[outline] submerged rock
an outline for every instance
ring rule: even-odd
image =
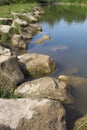
[[[44,34],[41,38],[33,42],[39,44],[40,44],[44,42],[46,40],[50,40],[52,38],[49,36],[45,35]]]
[[[0,99],[0,130],[67,130],[66,126],[65,115],[65,111],[62,105],[58,102],[47,100],[46,99],[40,100],[22,99],[18,99],[14,100],[12,99],[8,100],[4,99]]]
[[[18,60],[16,57],[12,56],[13,57],[6,56],[2,56],[4,55],[0,56],[0,86],[4,91],[4,89],[9,90],[11,88],[17,87],[15,86],[18,85],[24,81],[24,76],[19,67]]]
[[[75,122],[75,125],[73,130],[87,130],[87,115],[79,119]]]
[[[85,86],[86,88],[87,84],[87,78],[84,78],[76,76],[72,76],[60,75],[58,78],[59,80],[64,81],[72,85],[73,87],[78,88],[83,88]]]
[[[32,77],[40,77],[48,74],[54,71],[56,67],[55,63],[53,59],[47,55],[46,55],[35,53],[31,54],[25,54],[18,56],[20,66],[23,71],[25,75],[30,75]]]
[[[19,97],[26,97],[41,98],[47,98],[60,101],[61,102],[70,104],[68,103],[72,103],[72,99],[70,86],[64,82],[62,81],[57,80],[59,79],[48,77],[44,77],[42,78],[31,81],[26,82],[19,86],[15,91],[15,95],[19,95]]]

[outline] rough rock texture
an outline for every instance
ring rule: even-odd
[[[33,77],[39,77],[47,74],[50,73],[55,70],[55,63],[52,58],[47,55],[40,54],[36,53],[32,53],[34,54],[25,54],[18,56],[21,69],[22,69],[25,75],[29,75]]]
[[[38,21],[36,17],[33,17],[35,16],[31,13],[27,13],[26,16],[29,20],[31,22],[37,22]]]
[[[10,49],[8,49],[4,47],[0,46],[0,56],[3,55],[10,56],[11,54],[11,53]]]
[[[45,99],[40,101],[36,100],[26,99],[20,99],[14,100],[12,99],[8,100],[4,99],[0,99],[0,130],[66,130],[65,113],[65,111],[61,104],[58,102],[56,102],[48,100]]]
[[[87,130],[87,115],[79,119],[75,122],[75,125],[73,130]]]
[[[19,35],[15,34],[14,34],[12,38],[12,44],[15,48],[22,49],[26,49],[27,47],[27,45],[23,38]]]
[[[7,89],[7,90],[11,88],[12,87],[16,87],[16,85],[19,85],[22,81],[23,83],[24,77],[24,76],[19,67],[18,60],[16,57],[12,56],[13,57],[5,56],[0,56],[0,87]]]
[[[45,77],[31,81],[26,82],[19,86],[15,91],[15,95],[19,95],[21,97],[26,97],[41,98],[47,98],[60,101],[60,102],[67,103],[72,103],[72,99],[70,86],[64,82],[63,81],[59,81],[55,78],[48,77]]]
[[[20,28],[19,26],[19,32],[22,37],[26,40],[28,40],[32,39],[33,36],[29,26],[23,27],[25,26],[21,26]]]

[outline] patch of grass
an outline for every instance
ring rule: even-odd
[[[12,17],[11,12],[14,11],[15,12],[22,13],[26,12],[31,11],[31,9],[36,6],[37,6],[37,3],[28,3],[24,4],[15,4],[7,6],[0,6],[0,17]]]
[[[8,91],[5,89],[1,87],[0,88],[0,98],[6,98],[13,99],[17,99],[19,97],[16,95],[14,95],[14,89],[12,88],[8,89],[10,90]]]

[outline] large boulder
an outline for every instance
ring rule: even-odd
[[[24,76],[21,70],[20,69],[18,61],[19,60],[15,57],[13,56],[9,57],[11,56],[6,56],[2,55],[1,57],[0,55],[0,88],[7,90],[9,90],[11,88],[17,87],[15,86],[18,85],[24,81]]]
[[[87,130],[87,115],[85,115],[85,116],[79,119],[75,122],[75,125],[73,130]]]
[[[17,99],[15,100],[11,99],[7,100],[3,99],[0,99],[0,130],[67,130],[66,126],[65,115],[65,111],[61,104],[58,102],[48,100],[44,99],[39,101],[38,100],[24,99]]]
[[[55,70],[55,65],[56,67],[55,63],[52,58],[47,55],[40,54],[36,53],[30,54],[26,53],[28,54],[25,54],[18,56],[20,66],[23,71],[25,75],[30,75],[32,77],[40,77],[48,74]]]
[[[47,98],[60,101],[60,102],[67,103],[72,103],[72,99],[70,86],[64,82],[62,81],[58,81],[58,79],[49,77],[45,77],[31,81],[26,82],[19,86],[15,91],[15,95],[19,95],[19,97],[26,97],[41,98]]]

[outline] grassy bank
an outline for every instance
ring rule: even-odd
[[[20,13],[21,12],[26,12],[31,11],[32,8],[38,5],[36,4],[38,3],[28,3],[24,4],[16,4],[5,6],[0,6],[0,17],[12,17],[11,14],[12,11]]]

